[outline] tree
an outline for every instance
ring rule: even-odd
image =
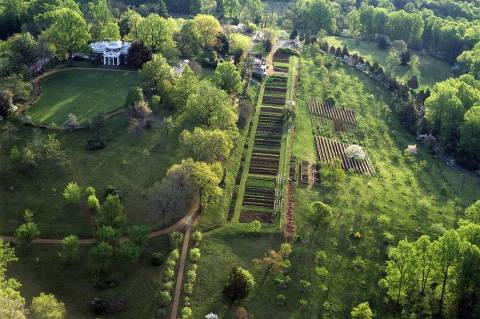
[[[458,260],[460,253],[461,246],[461,242],[458,233],[454,230],[449,230],[442,235],[437,242],[435,242],[433,247],[437,261],[437,271],[439,272],[441,280],[441,288],[438,313],[443,316],[443,310],[445,294],[449,281],[454,279],[449,277],[449,272],[455,265]]]
[[[82,191],[81,187],[79,187],[77,183],[73,182],[69,182],[71,183],[67,184],[64,190],[63,195],[66,202],[73,205],[79,205],[81,200],[82,195]]]
[[[127,59],[128,59],[127,63],[137,69],[142,67],[144,63],[149,62],[152,58],[152,53],[151,49],[143,44],[143,42],[139,41],[134,41],[129,47]]]
[[[100,242],[90,249],[90,259],[94,268],[96,272],[97,276],[101,277],[111,264],[114,251],[112,246],[105,242]]]
[[[203,162],[195,162],[190,159],[182,161],[183,165],[187,166],[191,174],[191,178],[198,190],[200,205],[200,213],[207,206],[218,202],[223,194],[223,189],[219,187],[223,174],[223,169],[220,163],[210,164]]]
[[[182,154],[195,160],[210,163],[217,161],[224,161],[229,155],[233,147],[233,143],[228,134],[220,129],[212,130],[206,130],[196,127],[192,133],[185,130],[180,136],[180,149]]]
[[[240,73],[232,62],[224,62],[219,64],[218,64],[216,69],[213,75],[212,82],[219,88],[225,91],[230,94],[235,93],[239,93],[241,89],[241,78]]]
[[[42,292],[39,296],[32,299],[32,305],[31,307],[32,313],[35,319],[62,319],[66,317],[66,312],[65,305],[61,302],[56,299],[54,295],[50,294],[46,294]]]
[[[62,242],[62,248],[60,252],[59,251],[59,255],[66,264],[70,264],[71,263],[78,257],[79,251],[79,239],[78,237],[74,235],[70,235],[70,236],[65,237]]]
[[[150,206],[154,214],[157,214],[162,217],[163,224],[165,225],[167,221],[167,213],[170,218],[175,219],[179,218],[185,214],[191,207],[197,193],[196,185],[191,182],[190,173],[185,165],[181,164],[176,164],[169,168],[165,176],[160,182],[156,182],[149,191],[149,200]]]
[[[138,25],[143,19],[142,16],[135,11],[130,8],[128,8],[122,15],[120,18],[119,25],[120,29],[120,33],[122,37],[126,37],[127,40],[133,40],[138,39],[138,35],[137,31]]]
[[[62,61],[67,53],[71,63],[73,63],[73,53],[77,50],[84,48],[90,38],[88,31],[88,26],[84,18],[80,13],[68,8],[62,8],[54,12],[55,17],[54,22],[45,32],[46,37],[52,42],[56,49],[56,56]]]
[[[194,94],[198,92],[199,86],[198,79],[197,77],[188,65],[186,65],[181,75],[177,80],[175,84],[171,93],[171,99],[177,111],[183,111],[186,105],[189,98]]]
[[[168,101],[168,96],[175,81],[175,76],[171,68],[168,64],[165,58],[160,54],[154,54],[151,60],[143,64],[142,68],[139,72],[140,77],[144,91],[148,95],[157,95],[161,96],[164,101]]]
[[[360,11],[356,10],[353,10],[348,13],[347,18],[347,23],[348,29],[352,38],[357,39],[357,45],[358,43],[358,38],[360,37],[361,33],[361,28],[362,26],[360,20]]]
[[[388,252],[388,259],[385,270],[386,274],[385,278],[379,282],[380,286],[386,289],[388,296],[394,300],[399,305],[403,305],[406,303],[408,294],[412,291],[415,282],[417,267],[417,263],[414,245],[405,240],[400,241],[396,247],[391,248]]]
[[[478,200],[467,208],[465,211],[465,218],[469,221],[476,224],[480,224],[480,200]]]
[[[205,49],[213,48],[216,44],[218,35],[221,33],[221,26],[218,20],[214,17],[210,15],[200,14],[194,17],[194,21],[195,25],[199,35],[201,46]]]
[[[170,19],[166,19],[156,14],[151,14],[139,22],[137,26],[135,39],[140,41],[155,53],[160,53],[164,56],[168,57],[172,57],[172,52],[175,48],[175,43],[173,39],[173,35],[175,28],[174,22]]]
[[[400,66],[401,60],[400,56],[397,50],[395,49],[391,49],[389,52],[387,59],[387,64],[389,68],[392,72],[395,72],[398,68]]]
[[[373,318],[373,314],[372,310],[371,310],[368,302],[363,302],[365,303],[360,303],[360,304],[353,308],[350,314],[352,319],[371,319]]]
[[[25,301],[21,296],[19,292],[21,285],[18,281],[13,278],[6,278],[7,265],[18,260],[15,255],[15,250],[6,243],[0,240],[0,318],[13,319],[26,319]]]
[[[419,87],[419,83],[417,78],[418,77],[414,75],[414,76],[411,77],[407,84],[408,84],[408,86],[412,89],[417,89]]]
[[[92,39],[97,40],[109,39],[110,40],[116,40],[120,39],[120,32],[119,27],[114,21],[106,0],[94,0],[88,3],[87,17],[91,25],[90,33],[91,32]]]
[[[253,262],[258,265],[263,266],[265,269],[264,275],[261,282],[263,284],[268,276],[273,273],[278,273],[283,267],[283,256],[279,253],[273,250],[269,250],[269,251],[263,258],[259,259],[254,259]]]
[[[323,203],[323,202],[318,201],[312,203],[310,209],[308,217],[310,223],[313,227],[313,234],[315,234],[319,227],[323,225],[327,225],[329,223],[332,216],[332,208],[328,205]]]
[[[196,126],[202,126],[211,129],[218,129],[227,130],[236,136],[237,132],[236,123],[238,117],[235,111],[235,109],[229,97],[224,91],[206,83],[201,83],[198,92],[195,94],[191,95],[187,102],[185,110],[183,114],[185,120]]]
[[[97,217],[97,221],[98,225],[102,225],[118,227],[124,223],[126,219],[126,215],[124,212],[124,208],[121,202],[119,195],[113,195],[109,194],[104,203],[100,207]]]
[[[470,109],[465,113],[463,123],[461,124],[460,131],[459,149],[467,154],[474,161],[480,164],[480,103]]]
[[[26,247],[30,246],[33,240],[38,238],[40,234],[40,230],[33,220],[33,214],[30,210],[25,210],[24,215],[24,223],[17,228],[15,232],[15,236],[20,245]]]
[[[423,235],[414,243],[414,247],[418,258],[418,270],[420,277],[420,291],[419,293],[422,298],[425,295],[426,289],[432,273],[435,259],[433,248],[431,241],[429,236]]]
[[[420,66],[421,66],[420,58],[416,55],[413,55],[410,59],[410,64],[409,71],[412,77],[414,76],[419,77],[421,76]]]
[[[145,248],[148,243],[148,235],[150,231],[150,227],[146,225],[134,225],[129,228],[127,234],[128,232],[128,236],[129,240],[141,249]]]
[[[176,38],[177,46],[183,57],[190,58],[198,54],[201,48],[200,41],[200,34],[198,30],[195,22],[190,21],[183,25],[183,26],[179,33],[175,36]]]
[[[226,283],[223,289],[223,296],[228,305],[231,307],[236,301],[240,301],[246,299],[255,286],[255,281],[253,277],[248,270],[246,270],[240,267],[236,267],[238,268],[233,268],[228,276]]]
[[[304,6],[302,8],[302,12],[304,28],[307,33],[312,35],[316,35],[322,29],[330,33],[335,33],[337,28],[336,23],[336,18],[339,14],[338,9],[334,6],[332,2],[327,0],[311,0],[304,3]]]
[[[228,17],[232,18],[234,17],[238,17],[238,14],[239,16],[241,6],[238,0],[223,0],[224,11]]]

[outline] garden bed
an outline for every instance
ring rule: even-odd
[[[335,121],[339,121],[351,125],[356,126],[357,122],[355,112],[351,109],[343,108],[334,106],[327,102],[319,102],[316,98],[308,101],[309,110],[312,115],[318,116],[334,120]],[[338,124],[335,126],[338,127]]]
[[[346,148],[350,145],[322,137],[316,136],[315,138],[318,157],[319,157],[320,161],[327,163],[333,163],[337,159],[341,159],[342,168],[347,171],[352,170],[358,173],[361,173],[369,175],[375,175],[375,169],[367,155],[366,160],[360,161],[348,158],[345,153]]]

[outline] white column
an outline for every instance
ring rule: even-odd
[[[121,65],[120,64],[120,57],[121,56],[117,57],[117,66]]]
[[[107,64],[106,63],[106,59],[104,55],[103,57],[103,65]]]

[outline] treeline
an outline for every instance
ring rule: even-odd
[[[479,303],[480,297],[480,274],[478,267],[480,260],[480,200],[465,210],[465,219],[460,220],[458,229],[446,231],[439,238],[433,239],[425,235],[412,242],[405,240],[400,241],[396,247],[392,247],[388,253],[388,259],[386,263],[385,276],[379,283],[393,303],[400,308],[403,318],[458,318],[471,319],[480,317]]]
[[[364,6],[358,10],[358,21],[360,28],[360,35],[372,39],[378,34],[388,35],[393,40],[403,40],[408,43],[410,47],[418,49],[426,49],[433,55],[446,61],[451,64],[455,62],[457,57],[465,50],[471,49],[476,43],[480,41],[480,36],[478,32],[480,25],[480,21],[456,20],[450,20],[435,16],[428,10],[416,11],[412,13],[403,10],[397,11],[388,11],[387,9],[370,6]],[[350,17],[355,18],[355,10]],[[355,30],[355,25],[350,28]]]

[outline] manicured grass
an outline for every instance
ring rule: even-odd
[[[67,119],[70,113],[76,114],[79,121],[85,121],[90,119],[99,113],[105,113],[122,107],[129,89],[139,84],[139,79],[137,73],[133,71],[86,70],[71,69],[71,70],[66,69],[58,72],[47,77],[40,82],[41,89],[39,98],[31,107],[28,112],[34,122],[63,124]]]
[[[389,51],[378,49],[377,44],[369,41],[360,41],[358,45],[356,40],[345,38],[331,36],[324,39],[331,45],[337,47],[346,45],[350,53],[356,53],[367,59],[371,62],[376,61],[384,68],[388,69],[387,59]],[[420,87],[432,87],[437,82],[445,80],[451,76],[451,66],[444,62],[426,55],[422,55],[418,52],[412,50],[412,55],[418,55],[420,59],[420,69],[421,75],[419,81]],[[409,79],[409,66],[399,66],[397,70],[393,73],[402,81],[406,83]]]
[[[62,194],[65,185],[71,181],[75,181],[83,187],[91,185],[97,189],[97,194],[102,198],[107,186],[114,185],[122,194],[122,200],[130,223],[143,223],[155,227],[161,226],[163,221],[152,213],[147,201],[148,189],[156,182],[162,179],[167,169],[180,159],[177,153],[178,139],[179,132],[173,131],[167,132],[157,125],[147,131],[143,137],[135,138],[128,131],[128,118],[122,115],[107,121],[105,132],[101,136],[107,146],[104,150],[90,152],[85,150],[86,142],[94,137],[94,133],[89,131],[64,132],[56,134],[68,156],[70,164],[61,169],[48,164],[42,165],[29,175],[13,169],[11,174],[0,175],[0,199],[0,234],[11,234],[21,222],[21,217],[25,209],[31,209],[35,214],[35,218],[42,232],[42,236],[62,236],[73,234],[88,236],[93,230],[94,216],[82,213],[78,207],[65,205]],[[20,139],[15,143],[20,147],[31,140],[32,130],[21,125],[19,132]],[[7,161],[8,152],[2,152],[0,156],[0,162]],[[173,220],[166,220],[167,224]]]

